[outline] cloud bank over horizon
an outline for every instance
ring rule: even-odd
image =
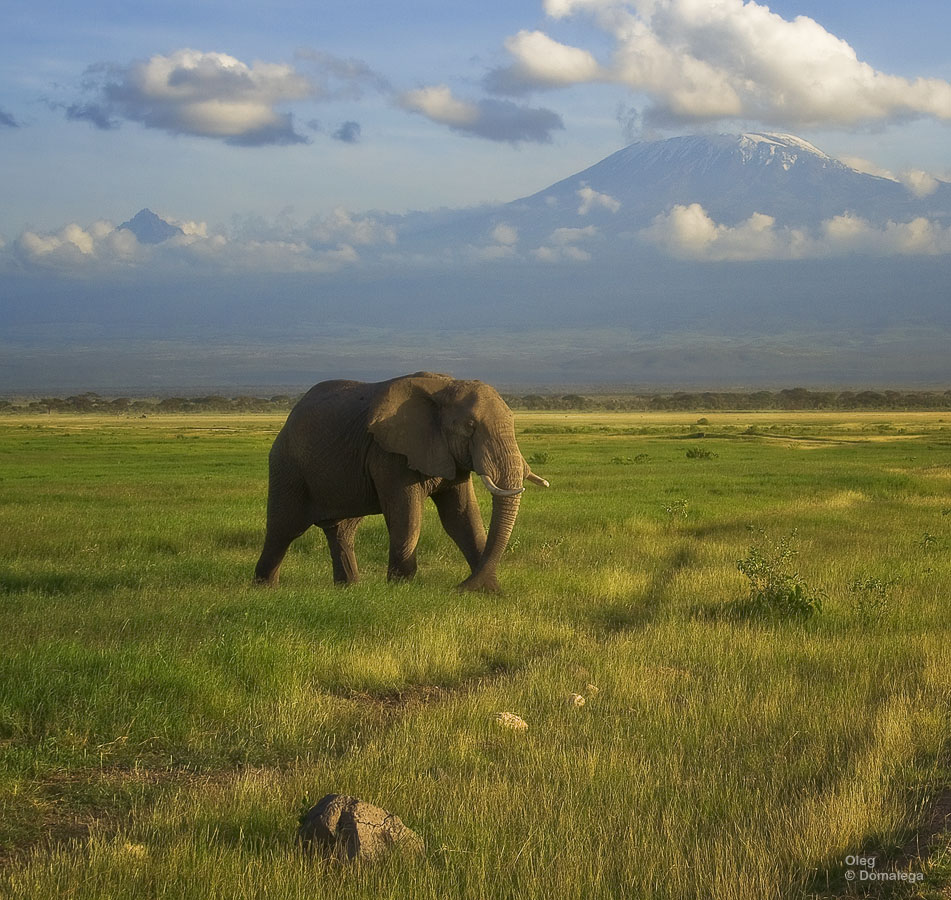
[[[412,236],[401,235],[402,219],[362,216],[338,207],[329,215],[302,223],[257,219],[238,224],[226,233],[212,231],[206,223],[166,219],[184,232],[158,244],[140,243],[133,232],[103,220],[84,225],[72,222],[53,232],[26,230],[9,243],[0,242],[0,271],[35,277],[85,278],[140,271],[159,276],[191,272],[331,275],[349,269],[444,270],[467,264],[606,264],[618,252],[633,254],[652,249],[675,261],[706,263],[844,259],[852,257],[951,257],[951,226],[926,217],[877,224],[847,212],[822,221],[816,229],[791,228],[760,212],[735,225],[719,224],[700,203],[677,204],[634,233],[611,235],[595,225],[554,227],[540,242],[524,240],[517,226],[501,219],[487,231],[482,242],[420,250]],[[580,211],[585,209],[590,199],[579,190]]]

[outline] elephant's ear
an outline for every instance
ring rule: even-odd
[[[458,469],[439,424],[438,405],[433,395],[451,382],[447,377],[428,373],[418,373],[413,376],[392,380],[370,412],[369,430],[378,444],[386,451],[407,457],[410,468],[433,477],[454,478]]]

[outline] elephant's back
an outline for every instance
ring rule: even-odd
[[[310,476],[320,459],[326,478],[350,476],[355,462],[365,454],[369,442],[368,425],[370,407],[374,401],[376,385],[357,381],[337,380],[318,383],[302,397],[291,411],[272,451],[280,457],[291,460]]]

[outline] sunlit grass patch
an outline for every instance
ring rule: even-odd
[[[380,519],[366,520],[356,540],[363,581],[347,591],[333,587],[324,537],[315,530],[293,545],[278,590],[257,590],[249,581],[263,531],[267,447],[280,422],[236,417],[42,424],[42,429],[1,422],[0,558],[0,894],[36,898],[308,896],[338,891],[352,897],[790,897],[836,882],[848,853],[888,853],[912,835],[930,798],[948,781],[950,498],[943,486],[947,450],[925,418],[892,423],[922,436],[894,442],[883,418],[710,413],[703,442],[717,457],[688,460],[696,414],[660,416],[519,417],[548,427],[521,438],[551,490],[527,489],[513,539],[500,568],[502,596],[457,593],[467,567],[430,508],[426,513],[417,580],[409,584],[386,584],[387,535]],[[297,853],[293,837],[302,804],[332,791],[351,792],[398,814],[428,842],[425,859],[350,870],[317,868]],[[749,585],[738,567],[763,530],[774,539],[796,534],[795,573],[824,594],[822,609],[810,618],[733,616]],[[499,728],[500,712],[523,718],[525,731]],[[783,437],[808,438],[809,454],[784,444]]]

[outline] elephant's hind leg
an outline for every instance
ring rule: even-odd
[[[313,523],[305,486],[301,483],[292,483],[288,480],[272,474],[269,486],[266,535],[263,549],[255,569],[255,583],[276,586],[278,582],[280,566],[292,541],[304,533]]]
[[[306,526],[295,534],[273,531],[269,528],[267,532],[263,549],[255,569],[255,583],[273,586],[278,585],[280,566],[292,541],[306,530]]]
[[[340,520],[330,525],[322,525],[330,551],[333,569],[333,576],[335,584],[351,584],[359,581],[359,572],[354,550],[354,538],[362,517]]]

